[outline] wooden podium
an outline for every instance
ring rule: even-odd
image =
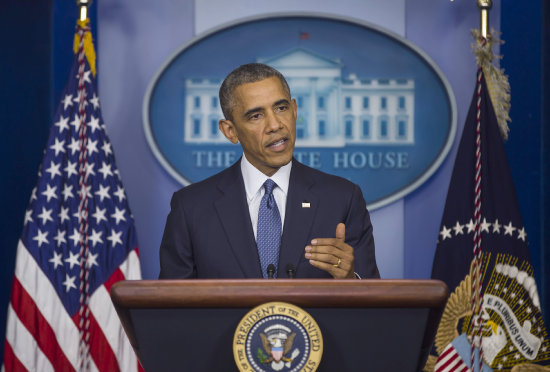
[[[318,371],[420,371],[427,357],[448,295],[448,289],[443,282],[432,280],[359,280],[262,279],[256,280],[195,280],[121,281],[112,286],[111,297],[134,350],[146,371],[238,371],[233,356],[233,336],[238,323],[251,308],[267,302],[277,301],[290,303],[306,310],[316,321],[321,329],[324,343],[323,355]]]

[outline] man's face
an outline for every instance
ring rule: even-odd
[[[296,135],[296,119],[297,115],[296,102],[290,98],[277,77],[271,77],[257,82],[240,85],[235,90],[235,105],[232,112],[233,120],[220,120],[220,129],[229,140],[234,143],[240,142],[244,153],[249,162],[263,173],[269,176],[273,175],[280,167],[285,165],[291,160],[294,148]]]

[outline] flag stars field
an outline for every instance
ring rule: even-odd
[[[88,155],[90,156],[94,154],[96,152],[98,152],[97,145],[97,140],[88,139],[87,144]]]
[[[107,219],[105,215],[106,213],[106,208],[101,208],[97,207],[92,215],[93,219],[94,217],[96,221],[96,225],[99,225],[101,221],[107,221]]]
[[[53,198],[57,199],[57,195],[56,192],[57,186],[55,186],[51,187],[48,183],[46,186],[46,190],[42,192],[42,195],[46,196],[48,203]]]
[[[103,180],[104,180],[109,176],[113,176],[113,173],[111,169],[111,165],[109,165],[104,162],[102,162],[102,167],[97,171],[103,175]]]
[[[58,255],[58,253],[54,251],[53,253],[53,257],[48,261],[51,262],[54,266],[54,270],[57,269],[58,266],[63,266],[62,259],[62,255],[60,252]]]
[[[59,141],[56,137],[55,140],[54,144],[49,147],[53,150],[54,150],[56,158],[59,154],[60,153],[65,153],[65,149],[64,147],[65,141]]]
[[[63,244],[68,242],[66,240],[65,237],[66,231],[65,231],[58,229],[57,230],[57,235],[53,238],[56,242],[57,247],[60,247],[62,243]]]
[[[452,237],[451,233],[452,231],[453,230],[449,229],[445,226],[444,225],[440,233],[442,240],[444,240],[448,238],[451,239]]]
[[[505,231],[504,234],[507,235],[513,236],[514,231],[518,228],[514,227],[513,228],[512,222],[509,222],[509,224],[505,226],[504,227]]]
[[[65,259],[65,263],[66,262],[70,264],[70,269],[73,269],[74,266],[78,266],[77,267],[81,264],[80,263],[79,255],[74,253],[70,251],[69,254],[69,258]]]
[[[110,186],[108,186],[104,187],[104,186],[100,184],[99,186],[99,190],[94,193],[99,196],[102,203],[105,198],[106,198],[110,199],[110,195],[109,192]]]
[[[88,267],[90,268],[94,266],[99,266],[98,261],[97,263],[98,253],[92,254],[91,252],[88,257],[87,264]]]
[[[482,232],[489,234],[501,234],[501,229],[504,228],[504,234],[513,238],[517,229],[517,234],[516,238],[526,242],[527,235],[524,227],[519,228],[512,225],[511,221],[506,225],[501,224],[497,218],[493,223],[484,218],[480,226]],[[440,237],[440,241],[453,238],[453,231],[454,233],[454,237],[464,234],[464,227],[468,228],[466,234],[474,233],[475,229],[475,225],[472,219],[467,223],[462,224],[458,220],[452,228],[447,228],[444,224],[439,233]]]
[[[74,127],[74,132],[78,133],[78,131],[80,127],[81,119],[78,115],[76,112],[73,119],[70,123],[70,125]]]
[[[64,110],[68,109],[66,108],[72,106],[73,104],[72,100],[73,96],[69,94],[67,94],[62,101],[63,106]]]
[[[111,243],[113,248],[116,247],[116,244],[122,244],[121,238],[122,232],[123,231],[117,232],[113,229],[111,232],[111,236],[107,237],[107,241],[108,239]]]
[[[119,211],[118,207],[115,207],[115,213],[111,215],[112,218],[116,220],[116,224],[118,225],[121,221],[126,221],[126,219],[124,216],[125,211],[124,209],[120,209]]]
[[[78,173],[76,169],[77,164],[75,161],[74,163],[69,160],[67,163],[67,165],[64,169],[67,175],[67,178],[69,178],[73,175],[78,175]],[[67,186],[65,187],[70,186],[72,190],[72,185],[65,185]]]
[[[73,192],[72,191],[73,187],[74,186],[65,184],[62,192],[63,196],[63,200],[66,201],[70,198],[74,198]]]
[[[471,218],[466,226],[468,229],[468,233],[474,232],[475,230],[475,224],[474,224],[472,219]]]
[[[91,130],[92,134],[93,133],[97,130],[99,130],[101,129],[99,123],[99,118],[95,118],[94,115],[91,115],[90,117],[90,121],[88,122],[88,126]]]
[[[59,163],[55,163],[52,161],[51,160],[50,167],[45,171],[48,173],[50,173],[50,180],[51,180],[56,176],[58,175],[61,176],[61,172],[59,168],[60,168],[61,164]]]
[[[73,227],[73,233],[70,237],[69,235],[69,239],[73,240],[73,246],[77,247],[80,241],[80,234],[75,227],[74,229]]]
[[[89,101],[93,106],[94,110],[97,110],[99,106],[99,100],[94,91],[93,96]]]
[[[39,228],[37,231],[37,235],[33,238],[37,243],[38,244],[38,248],[40,248],[42,244],[49,244],[49,242],[47,239],[48,231],[42,232]]]
[[[33,222],[32,215],[33,211],[31,210],[27,210],[25,213],[24,221],[24,225],[25,225],[29,222]]]
[[[487,222],[486,218],[484,218],[482,223],[481,224],[481,231],[489,233],[489,228],[491,225],[491,224]]]
[[[457,235],[462,235],[463,233],[464,225],[461,225],[457,220],[455,227],[454,225],[453,229],[455,233],[455,237]]]
[[[42,219],[42,225],[45,225],[48,221],[52,221],[53,223],[53,218],[51,217],[52,211],[52,209],[47,209],[43,207],[42,208],[42,213],[38,215],[38,218]]]
[[[493,233],[500,233],[500,229],[502,225],[500,224],[499,223],[497,218],[493,224]]]
[[[71,155],[73,155],[79,150],[80,146],[79,142],[77,139],[73,138],[71,138],[71,142],[68,146],[68,147],[71,151]]]
[[[70,276],[67,274],[64,282],[62,283],[65,287],[65,291],[68,292],[72,287],[72,289],[76,289],[77,287],[76,288],[75,282],[76,276]]]
[[[70,208],[61,207],[60,211],[58,215],[59,219],[60,219],[60,223],[62,223],[66,220],[69,221],[70,219],[68,215],[69,209]]]
[[[117,191],[113,193],[114,195],[118,197],[120,203],[121,202],[125,199],[125,194],[123,189],[119,186],[117,187]]]
[[[526,238],[526,232],[523,226],[519,231],[518,229],[518,239],[520,239],[525,242]]]
[[[101,231],[97,231],[94,229],[92,229],[92,234],[87,238],[92,242],[92,246],[94,247],[99,243],[103,243],[101,236],[103,232]]]
[[[69,118],[68,117],[64,117],[61,115],[59,119],[56,123],[53,124],[57,127],[60,134],[63,133],[64,130],[69,130],[69,127],[68,122]]]
[[[94,170],[95,163],[90,162],[86,164],[86,172],[87,176],[95,176],[96,174]]]
[[[112,153],[111,144],[106,142],[104,143],[103,143],[102,147],[101,147],[103,151],[105,156],[108,157],[106,156],[112,155]]]

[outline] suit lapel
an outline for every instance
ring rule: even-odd
[[[243,180],[240,168],[240,161],[237,161],[230,169],[218,185],[218,188],[223,195],[215,202],[215,207],[229,243],[235,257],[239,264],[245,278],[261,278],[261,271],[256,244],[254,237],[247,204]],[[239,216],[244,216],[244,218],[239,218]]]
[[[317,209],[319,198],[310,191],[315,182],[309,175],[306,168],[293,158],[293,163],[289,183],[284,225],[279,258],[278,277],[286,277],[286,266],[291,263],[296,271],[298,268],[298,263],[305,253],[304,248],[309,243],[308,238]]]

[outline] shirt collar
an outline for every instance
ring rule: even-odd
[[[286,195],[288,191],[290,174],[292,164],[292,160],[287,164],[278,169],[276,173],[270,177],[261,172],[248,161],[244,153],[241,159],[241,168],[247,199],[250,202],[267,179],[271,178],[283,192]]]

